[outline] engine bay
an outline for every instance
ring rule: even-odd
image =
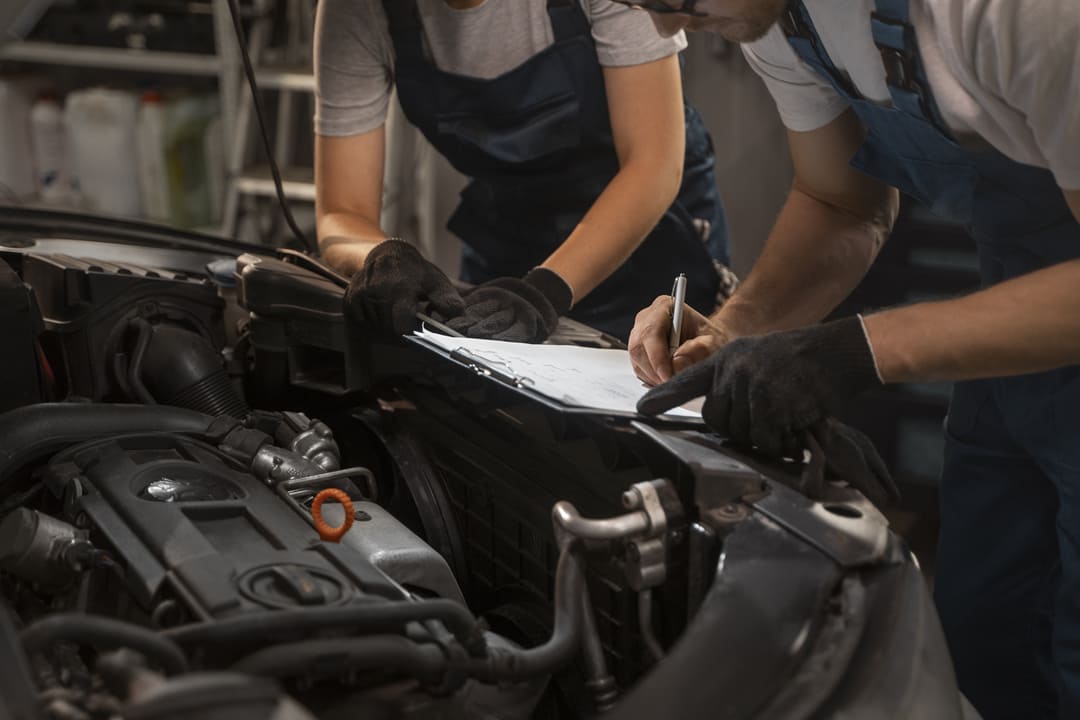
[[[0,245],[0,289],[5,294],[6,386],[0,396],[0,652],[8,669],[0,696],[9,716],[61,718],[245,718],[664,717],[803,718],[829,716],[960,717],[960,703],[943,638],[914,558],[872,505],[851,487],[820,481],[821,459],[768,464],[696,429],[572,412],[545,405],[466,366],[393,338],[369,336],[343,318],[340,280],[301,255],[107,227],[85,220],[58,229],[32,215],[14,223]],[[612,339],[567,321],[553,341],[607,347]]]

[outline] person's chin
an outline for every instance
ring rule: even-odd
[[[729,18],[702,19],[699,26],[692,28],[716,33],[728,41],[742,44],[754,42],[764,36],[768,30],[768,27],[762,27],[756,23]]]

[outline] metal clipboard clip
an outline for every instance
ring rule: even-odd
[[[493,378],[505,384],[518,388],[526,388],[535,384],[530,378],[514,374],[509,365],[498,361],[481,358],[465,349],[460,347],[450,351],[449,357],[454,360],[467,366],[479,375]],[[502,366],[502,370],[497,366]]]

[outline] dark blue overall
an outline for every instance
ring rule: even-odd
[[[587,20],[578,0],[549,0],[548,8],[555,44],[511,70],[489,81],[440,71],[426,55],[415,0],[384,0],[394,47],[397,91],[406,116],[456,169],[471,179],[448,226],[464,242],[462,279],[476,284],[501,276],[521,276],[542,262],[567,238],[619,169],[609,118],[603,75]],[[712,259],[727,262],[726,226],[715,184],[712,143],[696,111],[687,104],[684,178],[676,201],[627,262],[573,307],[569,316],[624,339],[628,336],[636,313],[671,288],[674,277],[684,271],[688,278],[687,302],[699,308],[714,308],[719,281]]]
[[[956,384],[946,424],[946,448],[941,490],[942,530],[936,570],[935,596],[962,690],[985,718],[1080,718],[1080,367],[1069,367],[1045,373]],[[903,191],[943,216],[964,222],[977,245],[983,285],[990,285],[1080,256],[1080,229],[1050,171],[1017,163],[994,151],[972,151],[955,143],[934,102],[909,20],[907,0],[877,0],[871,28],[886,68],[892,104],[886,107],[863,98],[829,59],[802,3],[793,6],[784,26],[797,55],[823,75],[847,98],[869,132],[851,165]]]

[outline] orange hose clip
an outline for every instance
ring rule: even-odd
[[[317,532],[322,540],[328,542],[339,542],[352,526],[355,518],[353,503],[349,496],[342,490],[335,488],[326,488],[317,494],[311,506],[311,512]],[[337,500],[343,507],[345,514],[344,523],[338,527],[330,527],[322,517],[322,505],[329,499]]]

